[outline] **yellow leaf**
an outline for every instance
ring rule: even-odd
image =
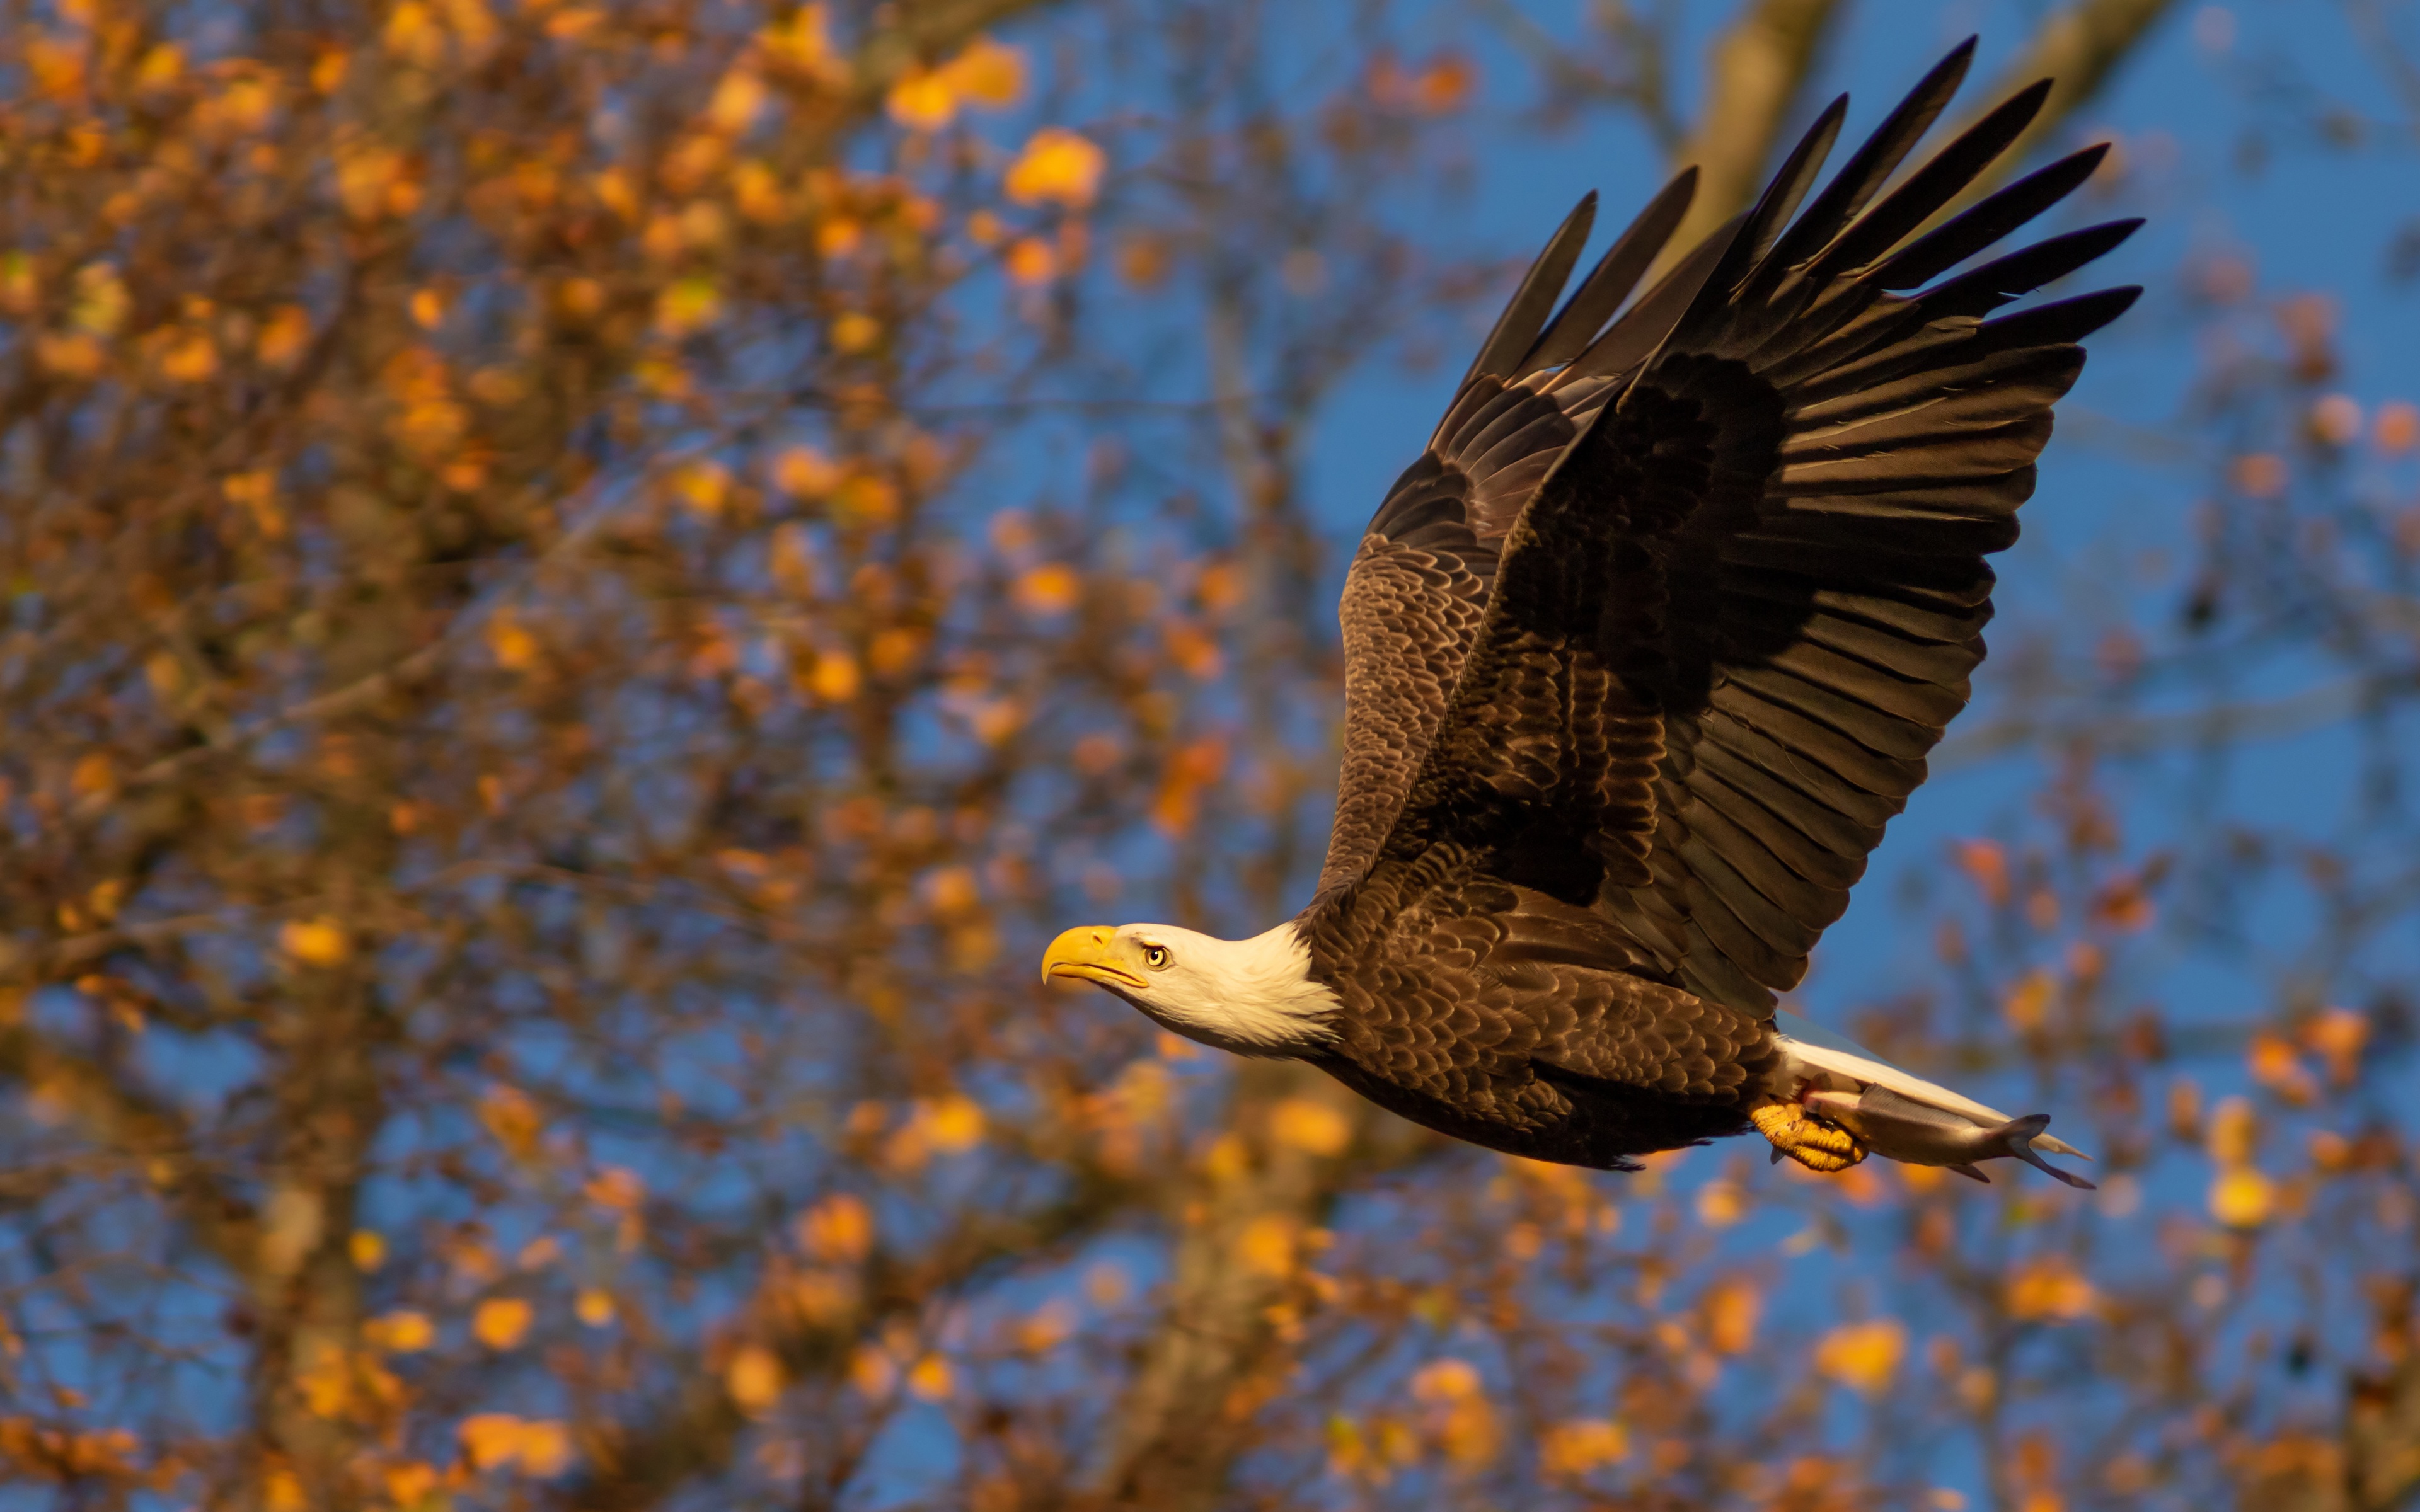
[[[311,323],[307,312],[300,306],[291,304],[278,308],[264,324],[256,340],[255,349],[260,360],[271,367],[288,367],[302,356],[312,336]]]
[[[487,1088],[480,1097],[479,1118],[491,1135],[516,1159],[526,1159],[534,1152],[544,1125],[544,1116],[535,1101],[518,1089],[499,1083]]]
[[[116,270],[107,263],[93,263],[81,268],[74,276],[74,290],[69,313],[70,323],[81,332],[104,339],[117,332],[132,309],[132,298]]]
[[[945,1401],[952,1396],[954,1386],[954,1374],[948,1362],[938,1354],[928,1354],[917,1362],[908,1375],[908,1390],[917,1398],[929,1402]]]
[[[670,338],[680,339],[707,329],[719,321],[723,314],[723,298],[718,285],[709,276],[694,275],[675,281],[658,297],[655,315],[657,329]]]
[[[114,791],[117,784],[116,762],[108,753],[100,751],[91,751],[80,758],[71,769],[70,779],[71,789],[78,796],[93,796]]]
[[[178,383],[200,383],[215,376],[220,366],[216,347],[206,332],[191,331],[175,337],[161,351],[157,361],[158,369],[163,377]]]
[[[1716,1179],[1706,1183],[1698,1194],[1696,1208],[1700,1222],[1710,1228],[1723,1228],[1737,1223],[1745,1215],[1747,1205],[1745,1193],[1738,1183],[1723,1179]]]
[[[1067,130],[1053,127],[1035,131],[1005,176],[1004,188],[1011,200],[1024,204],[1054,202],[1069,208],[1082,208],[1093,203],[1107,162],[1101,149],[1087,138]]]
[[[1072,567],[1063,563],[1047,563],[1028,570],[1016,580],[1013,592],[1018,606],[1031,614],[1052,615],[1067,612],[1079,601],[1082,586],[1081,579]]]
[[[816,1204],[799,1219],[796,1235],[802,1249],[810,1256],[827,1262],[854,1263],[862,1260],[871,1251],[876,1230],[872,1211],[861,1199],[851,1194],[836,1194]]]
[[[1540,1444],[1540,1467],[1543,1473],[1554,1478],[1577,1477],[1626,1458],[1628,1452],[1627,1434],[1621,1424],[1603,1419],[1569,1421],[1550,1427]]]
[[[721,81],[708,103],[706,115],[713,127],[734,137],[741,134],[752,125],[764,105],[768,92],[763,79],[752,69],[735,67]]]
[[[1704,1330],[1708,1344],[1718,1353],[1731,1355],[1742,1354],[1752,1345],[1761,1313],[1761,1300],[1758,1287],[1745,1279],[1731,1276],[1711,1286],[1701,1300]]]
[[[1889,1386],[1905,1350],[1905,1327],[1896,1319],[1885,1319],[1838,1326],[1823,1335],[1818,1344],[1814,1362],[1818,1373],[1847,1385],[1863,1395],[1874,1396]]]
[[[831,495],[830,509],[836,519],[845,524],[878,525],[887,523],[896,517],[899,507],[899,489],[889,480],[872,472],[854,472],[844,480]]]
[[[849,1371],[850,1383],[861,1396],[877,1400],[888,1396],[896,1382],[898,1370],[888,1355],[876,1346],[868,1345],[860,1348],[852,1357]]]
[[[2350,1083],[2358,1074],[2362,1055],[2370,1032],[2370,1022],[2365,1013],[2343,1008],[2331,1008],[2322,1011],[2304,1027],[2304,1039],[2328,1063],[2331,1078],[2341,1085]]]
[[[759,42],[768,56],[777,64],[835,85],[845,82],[849,71],[846,60],[840,56],[830,42],[825,5],[817,3],[800,7],[788,23],[771,24],[759,34]]]
[[[951,91],[960,100],[996,110],[1012,106],[1023,96],[1026,85],[1026,61],[1022,50],[1000,43],[987,37],[979,37],[940,69]]]
[[[2244,1229],[2259,1227],[2273,1214],[2276,1199],[2275,1184],[2264,1173],[2247,1165],[2223,1169],[2209,1191],[2208,1207],[2212,1217],[2227,1227]]]
[[[457,1434],[466,1456],[475,1469],[485,1471],[508,1463],[517,1458],[521,1441],[522,1421],[515,1415],[503,1413],[481,1413],[466,1418],[458,1426]]]
[[[540,641],[507,609],[500,609],[489,620],[486,633],[489,647],[499,667],[511,671],[524,671],[536,664],[540,654]]]
[[[1470,1398],[1481,1391],[1482,1381],[1475,1366],[1461,1359],[1448,1358],[1435,1361],[1422,1367],[1411,1379],[1410,1389],[1414,1399],[1424,1402],[1451,1402]]]
[[[886,111],[893,121],[913,131],[931,131],[946,126],[954,118],[957,105],[956,92],[944,71],[912,67],[903,71],[886,97]]]
[[[612,1296],[601,1289],[588,1288],[581,1291],[575,1301],[575,1315],[583,1325],[593,1328],[604,1328],[612,1325],[617,1318],[617,1309]]]
[[[348,1246],[349,1256],[356,1269],[365,1273],[374,1273],[382,1265],[387,1254],[387,1245],[382,1236],[373,1230],[355,1229],[349,1238]]]
[[[622,1211],[635,1211],[644,1201],[645,1188],[643,1179],[635,1172],[621,1166],[605,1166],[586,1184],[584,1192],[589,1200],[602,1207]]]
[[[279,938],[280,949],[291,959],[305,964],[326,968],[342,964],[351,954],[351,941],[341,921],[330,917],[322,916],[307,920],[290,920],[281,927]]]
[[[2090,1316],[2098,1301],[2094,1287],[2065,1257],[2046,1256],[2027,1263],[2009,1278],[2006,1290],[2006,1304],[2011,1317],[2024,1320],[2074,1320]]]
[[[1247,1269],[1268,1278],[1281,1279],[1294,1273],[1296,1254],[1298,1227],[1293,1220],[1281,1214],[1264,1214],[1249,1221],[1236,1241],[1236,1257]]]
[[[44,332],[36,340],[36,357],[43,371],[59,377],[85,378],[97,376],[106,362],[106,352],[98,340],[85,333],[57,334]]]
[[[387,1496],[400,1509],[414,1509],[422,1506],[438,1488],[441,1473],[432,1466],[418,1462],[408,1462],[386,1467],[381,1477]]]
[[[1003,255],[1003,268],[1012,282],[1022,286],[1032,287],[1048,283],[1058,275],[1059,257],[1049,243],[1036,237],[1025,237],[1011,244]]]
[[[408,162],[402,153],[373,144],[358,144],[338,151],[335,160],[335,181],[337,195],[347,212],[356,220],[371,220],[398,209],[398,190],[409,190]]]
[[[472,1331],[474,1337],[489,1349],[501,1351],[515,1349],[526,1335],[533,1319],[534,1309],[530,1302],[516,1298],[495,1298],[482,1303],[473,1314]]]
[[[2259,1137],[2257,1115],[2249,1101],[2242,1096],[2230,1096],[2222,1100],[2211,1115],[2207,1134],[2207,1149],[2213,1162],[2226,1166],[2243,1165],[2251,1161]]]
[[[720,514],[728,501],[732,480],[729,469],[717,461],[702,460],[684,465],[673,474],[672,484],[675,492],[689,508],[702,515],[712,516]]]
[[[1316,1156],[1328,1157],[1342,1153],[1352,1141],[1353,1124],[1343,1113],[1327,1103],[1306,1098],[1290,1098],[1277,1103],[1271,1113],[1271,1133],[1277,1142]]]
[[[2029,1033],[2040,1029],[2044,1026],[2055,991],[2055,981],[2049,971],[2038,969],[2025,974],[2011,989],[2004,1005],[2004,1016],[2011,1028],[2020,1033]]]
[[[775,486],[783,493],[798,499],[812,499],[829,493],[839,480],[839,470],[821,453],[812,446],[800,444],[786,448],[776,456],[772,465],[771,477]]]
[[[522,1470],[526,1474],[542,1479],[552,1478],[565,1473],[572,1463],[573,1452],[569,1432],[563,1423],[542,1420],[526,1422],[522,1425],[517,1446],[517,1455]]]
[[[736,1351],[724,1371],[725,1390],[735,1405],[751,1416],[762,1414],[777,1403],[784,1384],[783,1365],[769,1350],[752,1344]]]
[[[861,687],[861,679],[856,660],[846,651],[831,650],[816,654],[808,678],[808,687],[817,699],[830,703],[846,703],[855,698]]]
[[[164,89],[175,84],[183,75],[185,61],[183,49],[172,43],[159,43],[147,50],[136,65],[134,82],[139,90],[149,92]]]
[[[407,1309],[390,1312],[363,1325],[363,1337],[371,1347],[396,1353],[411,1353],[430,1348],[435,1339],[435,1327],[430,1319],[421,1312]]]
[[[862,312],[849,311],[839,316],[831,322],[830,339],[834,350],[845,355],[862,353],[875,347],[882,336],[882,326],[872,316]]]
[[[943,1153],[961,1153],[980,1144],[985,1132],[985,1118],[980,1105],[960,1094],[918,1104],[917,1119],[924,1140],[931,1149]]]

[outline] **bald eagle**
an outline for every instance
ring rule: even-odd
[[[1094,981],[1177,1034],[1239,1054],[1303,1058],[1388,1110],[1463,1140],[1537,1160],[1624,1170],[1636,1156],[1749,1131],[1812,1170],[1838,1171],[1874,1153],[1983,1178],[1975,1162],[2010,1156],[2083,1187],[2039,1152],[2078,1155],[2037,1115],[2012,1119],[1776,1009],[1926,768],[1925,758],[1969,696],[1994,580],[1984,556],[2011,545],[2059,399],[2084,365],[2079,341],[2126,311],[2140,289],[2114,288],[1991,317],[1993,311],[2106,254],[2140,224],[2126,220],[2057,235],[1952,277],[1941,276],[2066,197],[2095,171],[2106,145],[2070,155],[1924,229],[2013,144],[2043,104],[2048,80],[2014,94],[1883,193],[1960,85],[1973,39],[1935,67],[1798,213],[1843,120],[1845,95],[1823,111],[1756,203],[1625,305],[1689,206],[1694,169],[1660,192],[1559,309],[1554,307],[1591,227],[1594,195],[1581,201],[1528,271],[1420,455],[1386,495],[1351,562],[1340,607],[1347,691],[1337,813],[1316,896],[1296,918],[1242,942],[1155,923],[1067,930],[1047,948],[1043,976]]]

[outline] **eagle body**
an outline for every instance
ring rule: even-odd
[[[1846,108],[1835,100],[1755,205],[1631,298],[1687,209],[1694,170],[1666,187],[1557,309],[1590,225],[1593,195],[1562,224],[1515,293],[1422,451],[1384,499],[1358,545],[1340,603],[1347,697],[1336,817],[1317,894],[1297,918],[1246,942],[1151,924],[1070,930],[1050,947],[1044,974],[1095,981],[1177,1032],[1237,1052],[1307,1058],[1384,1107],[1456,1137],[1516,1155],[1596,1167],[1756,1128],[1782,1153],[1825,1170],[1877,1153],[1964,1170],[1997,1155],[2048,1167],[2035,1149],[2077,1153],[2042,1132],[2042,1115],[2013,1120],[1776,1010],[1970,692],[1994,579],[1983,558],[2011,544],[2056,401],[2082,371],[2081,338],[2120,315],[2139,290],[2111,289],[1994,316],[1993,312],[2116,247],[2139,223],[2118,222],[2056,235],[1961,273],[1954,270],[2081,186],[2106,149],[2081,151],[1940,219],[2033,119],[2048,82],[2014,95],[1893,184],[1893,174],[1946,105],[1971,60],[1972,40],[1937,66],[1802,210]]]

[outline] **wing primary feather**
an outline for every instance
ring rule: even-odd
[[[1921,296],[1929,319],[1946,316],[1979,316],[2080,269],[2127,240],[2144,223],[2136,218],[2096,225],[2048,239],[1964,273]]]
[[[1590,274],[1518,363],[1519,376],[1565,363],[1584,351],[1665,247],[1694,199],[1699,170],[1693,165],[1682,171],[1657,194],[1608,249]]]
[[[1943,58],[1898,104],[1776,244],[1759,275],[1759,284],[1775,285],[1793,267],[1823,249],[1859,214],[1920,138],[1931,128],[1963,82],[1978,40],[1971,35]]]
[[[1580,200],[1538,256],[1475,357],[1462,382],[1466,383],[1483,373],[1511,378],[1512,362],[1530,347],[1565,284],[1592,226],[1597,198],[1592,190]]]
[[[2120,316],[2143,293],[2141,285],[2122,285],[2033,307],[1986,323],[1979,333],[2001,348],[2074,343]]]
[[[1685,343],[1691,339],[1695,327],[1718,321],[1745,275],[1774,241],[1805,195],[1838,136],[1845,115],[1848,96],[1836,96],[1798,142],[1768,185],[1675,330],[1675,337]]]
[[[2013,95],[1933,155],[1903,183],[1843,232],[1817,259],[1809,275],[1819,279],[1867,266],[1885,254],[1954,197],[2022,134],[2039,112],[2052,85],[2044,79]]]
[[[1719,226],[1677,264],[1609,328],[1553,382],[1551,390],[1583,378],[1615,375],[1630,370],[1661,346],[1683,312],[1688,309],[1746,222],[1745,213]]]
[[[2110,148],[2104,142],[2073,153],[2001,190],[1900,250],[1876,270],[1875,285],[1888,290],[1916,287],[2002,238],[2066,197],[2093,175]]]

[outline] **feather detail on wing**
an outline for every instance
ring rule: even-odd
[[[1424,453],[1399,478],[1371,521],[1350,567],[1340,609],[1345,654],[1347,706],[1337,816],[1321,881],[1322,891],[1361,874],[1390,824],[1444,709],[1492,588],[1500,541],[1540,481],[1611,390],[1606,376],[1579,380],[1568,363],[1590,347],[1685,214],[1697,180],[1694,168],[1674,178],[1616,241],[1560,311],[1547,318],[1592,224],[1595,196],[1584,198],[1542,253],[1481,349]],[[1694,291],[1685,270],[1658,283],[1668,328]],[[1636,307],[1622,324],[1639,331]]]
[[[1845,105],[1826,109],[1754,208],[1683,261],[1669,280],[1582,344],[1560,328],[1517,339],[1547,301],[1531,285],[1571,264],[1568,224],[1492,338],[1433,449],[1380,511],[1346,594],[1349,710],[1343,787],[1326,887],[1443,846],[1493,875],[1595,910],[1639,945],[1655,978],[1759,1014],[1794,982],[1970,690],[1993,580],[1983,556],[2011,544],[2056,401],[2081,372],[2079,339],[2123,312],[2137,291],[2112,289],[1989,319],[1994,309],[2099,257],[2134,228],[2125,222],[2059,235],[1935,285],[1931,281],[2056,202],[2088,177],[2103,148],[2062,159],[1920,236],[1916,232],[2012,144],[2041,105],[2044,85],[2018,93],[1885,191],[1963,76],[1971,43],[1936,67],[1806,207]],[[1570,358],[1561,368],[1491,379],[1485,360],[1513,351]],[[1407,640],[1417,604],[1453,626],[1445,640]],[[1499,476],[1535,485],[1508,520]],[[1398,556],[1424,530],[1434,543],[1407,575]]]

